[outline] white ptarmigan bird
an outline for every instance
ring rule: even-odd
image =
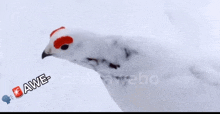
[[[168,48],[162,44],[159,43],[150,38],[146,41],[137,41],[138,38],[131,37],[135,40],[129,40],[125,37],[119,36],[103,36],[80,30],[73,30],[63,27],[62,27],[52,32],[50,36],[50,41],[49,43],[43,52],[42,57],[52,56],[63,59],[94,70],[100,74],[100,78],[103,82],[114,100],[123,111],[220,111],[220,72],[219,74],[220,68],[218,65],[219,60],[213,55],[205,54],[192,48],[181,51],[181,43],[178,44],[176,48]],[[211,56],[206,60],[207,56]]]

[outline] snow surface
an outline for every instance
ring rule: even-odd
[[[150,37],[166,46],[176,51],[182,48],[186,48],[179,44],[180,42],[188,46],[184,51],[186,52],[195,49],[202,49],[198,56],[202,55],[209,60],[215,60],[219,53],[220,8],[219,10],[220,0],[128,0],[49,0],[45,1],[41,0],[9,0],[5,1],[1,0],[0,9],[0,34],[1,44],[0,51],[2,55],[0,59],[0,97],[4,95],[13,95],[12,89],[17,86],[23,88],[23,84],[35,78],[43,73],[52,77],[48,84],[42,86],[18,99],[14,98],[8,106],[5,102],[0,102],[0,111],[122,111],[112,99],[108,93],[98,74],[94,71],[71,63],[67,61],[54,58],[41,59],[41,55],[49,40],[49,35],[53,30],[62,26],[73,28],[78,28],[90,31],[96,33],[106,35],[141,36],[139,40],[147,40],[143,37]],[[203,55],[203,53],[208,53],[208,55]],[[179,46],[179,49],[175,48]]]

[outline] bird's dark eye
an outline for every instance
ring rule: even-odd
[[[62,46],[61,47],[62,50],[67,50],[69,46],[70,45],[64,45]]]

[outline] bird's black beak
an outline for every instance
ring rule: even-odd
[[[42,53],[42,59],[43,59],[48,56],[51,56],[53,54],[46,54],[45,51]]]

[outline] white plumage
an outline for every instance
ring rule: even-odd
[[[129,38],[120,36],[102,36],[84,31],[64,29],[58,31],[52,36],[49,44],[44,51],[43,58],[48,55],[52,55],[59,58],[68,60],[72,62],[94,70],[99,73],[103,82],[114,100],[123,111],[220,111],[220,105],[215,105],[220,103],[219,97],[220,93],[219,88],[219,74],[220,68],[215,55],[209,55],[209,58],[206,57],[209,53],[205,57],[201,50],[197,50],[197,48],[187,48],[183,49],[184,45],[180,43],[175,45],[169,46],[164,45],[153,38],[146,38],[147,40],[141,42],[134,39],[140,39],[136,37]],[[68,49],[63,50],[54,48],[54,42],[63,36],[69,36],[75,40],[69,45]],[[128,39],[132,39],[134,40],[126,40]],[[64,42],[63,45],[67,45]]]

